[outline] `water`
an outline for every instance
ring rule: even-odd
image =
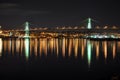
[[[5,39],[0,38],[0,78],[3,79],[38,79],[36,78],[43,79],[41,78],[47,79],[45,78],[54,79],[64,79],[64,77],[68,79],[74,79],[78,78],[82,80],[90,79],[95,80],[111,80],[115,78],[119,78],[120,76],[120,41],[92,41],[85,39],[81,39],[77,38],[73,39],[64,38],[60,39],[55,38],[49,39],[45,38],[35,39],[15,39],[11,38]]]

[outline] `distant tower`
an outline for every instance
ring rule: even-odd
[[[88,20],[87,29],[91,29],[92,27],[91,22],[91,18],[89,18],[88,17],[87,22]]]
[[[25,36],[28,37],[29,35],[29,22],[25,22]]]

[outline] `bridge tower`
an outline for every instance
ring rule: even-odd
[[[25,22],[25,37],[29,37],[29,22]]]
[[[91,18],[88,18],[87,21],[87,29],[91,29],[92,27],[91,22]]]

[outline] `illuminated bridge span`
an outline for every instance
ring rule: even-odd
[[[64,33],[68,32],[69,33],[99,33],[108,32],[106,33],[111,32],[109,33],[114,32],[115,32],[119,33],[120,29],[116,28],[118,27],[113,26],[112,28],[108,28],[108,26],[106,26],[102,28],[98,26],[94,27],[92,25],[93,20],[95,22],[93,19],[89,18],[86,20],[84,20],[85,25],[83,25],[87,27],[60,27],[50,28],[46,27],[36,28],[30,28],[29,25],[29,23],[27,22],[25,22],[24,26],[25,24],[25,29],[10,30],[8,31],[11,32],[25,32],[29,34],[29,32],[53,32],[62,33],[60,32]]]
[[[84,25],[87,27],[60,27],[50,28],[46,27],[40,28],[31,28],[29,27],[29,23],[27,22],[25,22],[25,29],[13,30],[4,30],[3,33],[7,33],[5,35],[9,34],[11,36],[18,36],[16,37],[21,36],[27,37],[32,36],[41,36],[41,34],[45,36],[53,35],[52,36],[54,35],[52,34],[57,35],[63,35],[61,36],[66,35],[68,35],[75,34],[73,35],[78,34],[80,37],[80,35],[84,36],[89,35],[87,36],[96,35],[113,35],[118,37],[120,33],[120,29],[114,26],[112,28],[108,28],[108,26],[106,26],[102,28],[98,27],[100,26],[94,27],[92,26],[92,22],[94,22],[94,20],[90,18],[87,19],[83,22],[87,23]]]

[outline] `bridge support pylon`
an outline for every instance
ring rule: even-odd
[[[91,18],[89,18],[88,17],[87,22],[88,20],[87,29],[91,29],[92,27],[91,22]]]
[[[25,22],[25,37],[29,37],[29,22]]]

